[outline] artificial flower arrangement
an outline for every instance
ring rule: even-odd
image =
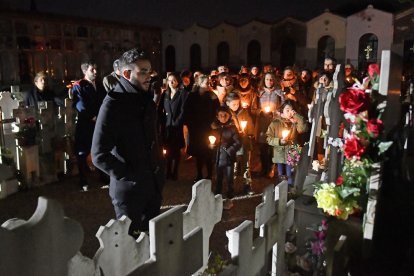
[[[340,108],[344,113],[344,117],[349,125],[344,132],[343,139],[343,143],[336,141],[343,152],[345,157],[341,174],[337,179],[335,183],[315,183],[314,197],[315,197],[319,208],[321,208],[328,214],[344,220],[348,219],[349,215],[360,211],[365,207],[368,196],[367,191],[368,180],[371,172],[372,164],[383,161],[383,153],[391,146],[392,142],[387,142],[381,141],[381,132],[383,128],[383,123],[381,117],[385,109],[386,101],[379,103],[372,95],[372,90],[360,84],[357,84],[339,96]],[[365,83],[369,83],[373,86],[379,81],[379,70],[377,65],[370,72],[371,80]]]
[[[34,117],[28,117],[23,120],[23,122],[19,124],[19,130],[16,134],[16,139],[17,139],[20,146],[31,146],[36,144],[37,130],[37,126],[36,121]]]

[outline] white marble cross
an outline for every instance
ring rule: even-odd
[[[28,221],[13,219],[5,222],[0,229],[0,275],[49,275],[54,276],[67,275],[68,270],[67,263],[79,250],[82,244],[83,238],[83,231],[81,225],[77,222],[65,217],[63,211],[62,206],[57,202],[53,200],[40,197],[36,211]]]
[[[190,275],[194,273],[203,266],[203,239],[202,230],[199,226],[183,237],[183,212],[184,206],[177,206],[163,213],[150,221],[150,260],[133,270],[129,275]]]
[[[221,222],[223,207],[222,195],[214,195],[211,190],[211,180],[203,179],[192,186],[192,199],[186,211],[183,215],[183,221],[184,235],[188,234],[197,227],[201,227],[203,232],[203,260],[204,268],[208,265],[209,245],[209,239],[216,223]]]
[[[149,236],[142,232],[138,239],[135,241],[133,237],[128,234],[129,227],[131,222],[129,218],[124,216],[117,220],[111,220],[104,226],[100,227],[96,235],[100,242],[100,247],[94,256],[94,260],[98,268],[100,268],[104,275],[125,275],[130,272],[139,265],[141,265],[150,258],[149,243]]]
[[[279,197],[275,196],[275,200],[277,200],[277,214],[273,213],[273,216],[268,210],[272,208],[261,208],[261,210],[256,210],[256,221],[261,222],[260,227],[260,236],[265,239],[266,254],[273,251],[272,268],[272,275],[283,275],[284,267],[285,263],[284,258],[284,248],[287,229],[293,225],[294,217],[294,200],[287,201],[287,181],[283,181],[277,185]],[[271,201],[271,197],[264,198],[264,205],[274,205],[275,203]]]
[[[266,253],[265,250],[265,242],[264,238],[259,237],[252,241],[253,233],[253,222],[246,220],[235,228],[226,232],[226,235],[229,240],[229,244],[228,248],[232,258],[232,265],[226,268],[221,275],[230,275],[232,274],[240,276],[245,276],[264,275],[263,272],[265,268]]]

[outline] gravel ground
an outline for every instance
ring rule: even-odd
[[[87,257],[93,257],[99,246],[99,242],[95,235],[101,225],[104,225],[115,216],[107,189],[100,188],[107,183],[100,182],[96,174],[92,173],[90,177],[90,190],[82,193],[78,187],[77,178],[72,176],[67,176],[60,182],[21,191],[4,199],[0,200],[0,223],[12,218],[29,219],[36,209],[38,197],[41,196],[56,200],[62,204],[66,216],[76,220],[82,225],[85,233],[83,245],[80,250]],[[248,197],[242,197],[242,186],[240,181],[236,181],[235,185],[236,193],[233,209],[223,211],[222,221],[216,225],[210,238],[210,251],[219,254],[225,259],[229,259],[230,255],[227,249],[228,240],[225,234],[226,231],[232,229],[245,220],[254,220],[255,207],[261,202],[262,198],[260,194],[265,186],[271,184],[275,180],[264,178],[253,178],[253,189],[256,194]],[[195,175],[195,164],[194,159],[182,161],[178,181],[168,181],[165,187],[162,211],[168,210],[171,206],[189,203],[191,199],[192,181]],[[258,236],[258,231],[255,229],[254,236]]]

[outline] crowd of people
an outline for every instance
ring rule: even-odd
[[[234,196],[234,179],[239,178],[244,185],[244,194],[252,193],[251,178],[255,176],[275,177],[279,181],[286,179],[291,188],[293,184],[292,166],[287,163],[287,155],[290,147],[309,141],[308,111],[314,99],[316,89],[322,87],[326,90],[332,89],[332,76],[336,66],[334,58],[326,58],[323,69],[319,72],[286,66],[282,71],[268,64],[261,68],[242,66],[239,72],[231,72],[226,65],[221,65],[207,73],[198,71],[167,72],[164,78],[153,71],[149,60],[145,53],[135,48],[126,52],[113,63],[114,70],[101,81],[97,80],[97,65],[92,61],[82,62],[81,67],[84,77],[73,83],[70,92],[74,109],[78,112],[75,134],[75,152],[79,169],[80,186],[84,192],[88,190],[88,173],[87,156],[91,153],[93,164],[110,178],[109,191],[117,218],[126,215],[132,220],[130,234],[134,236],[148,229],[148,221],[159,213],[163,185],[167,179],[175,182],[180,178],[179,171],[180,162],[184,152],[187,158],[195,158],[195,169],[194,183],[201,179],[213,179],[215,183],[215,194],[226,192],[224,197],[230,199]],[[40,72],[34,79],[35,86],[26,98],[26,105],[37,107],[37,101],[53,100],[53,94],[45,84],[46,75]],[[350,71],[346,73],[350,84],[355,79]],[[318,149],[318,159],[323,157],[323,148]],[[223,191],[223,182],[228,185]]]

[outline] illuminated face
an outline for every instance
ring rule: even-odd
[[[151,71],[152,73],[151,65],[150,61],[146,60],[137,60],[135,64],[134,69],[130,70],[129,81],[134,85],[137,87],[146,91],[149,89],[151,77]]]
[[[268,88],[273,88],[275,83],[275,79],[274,79],[273,75],[269,74],[266,74],[265,77],[265,86]]]
[[[191,80],[190,79],[188,76],[184,76],[182,77],[182,81],[184,85],[185,86],[191,85],[190,84]]]
[[[227,104],[230,109],[235,112],[236,111],[239,109],[240,104],[240,100],[230,100],[232,101],[228,101]]]
[[[290,80],[294,78],[294,74],[293,70],[287,69],[288,70],[284,70],[283,74],[283,78],[286,80]]]
[[[282,113],[282,117],[287,118],[291,118],[293,115],[293,111],[294,113],[292,106],[291,106],[288,104],[287,103],[283,109]]]
[[[83,71],[84,75],[85,75],[85,79],[86,79],[92,82],[95,81],[97,74],[97,66],[95,65],[89,65],[87,69],[88,70]]]
[[[273,69],[271,65],[267,65],[263,67],[263,72],[265,73],[274,71],[273,70]]]
[[[239,80],[239,86],[244,89],[245,88],[249,85],[249,80],[245,78],[243,78]]]
[[[213,70],[210,72],[210,76],[214,76],[219,74],[217,70]]]
[[[309,73],[307,71],[303,71],[302,70],[301,75],[300,77],[303,82],[307,82],[311,77]]]
[[[219,66],[218,69],[219,74],[220,73],[224,72],[228,73],[229,72],[229,68],[226,66]]]
[[[332,73],[335,70],[333,61],[330,59],[325,59],[324,62],[324,71]]]
[[[168,78],[168,85],[170,88],[171,89],[175,89],[177,88],[179,83],[178,82],[176,78],[174,76],[170,75]]]
[[[258,67],[252,67],[251,70],[251,74],[256,76],[258,73],[259,72]]]
[[[220,123],[224,124],[229,120],[230,116],[230,114],[224,111],[219,111],[217,115],[217,117]]]
[[[37,90],[43,91],[45,89],[46,81],[44,77],[39,77],[35,82],[35,86],[39,89]]]
[[[231,85],[231,78],[228,76],[224,76],[226,77],[220,78],[220,84],[222,87],[226,87]]]

